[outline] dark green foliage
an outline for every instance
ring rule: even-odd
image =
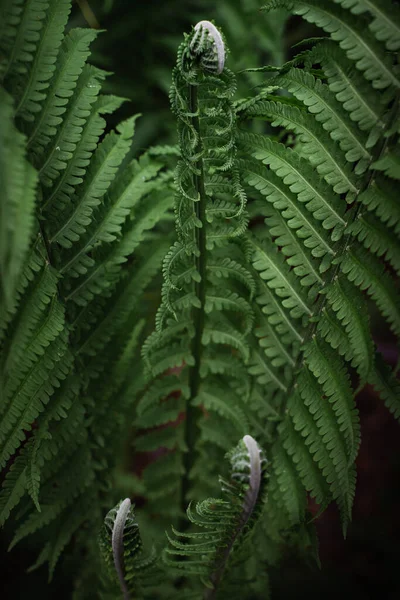
[[[167,244],[156,224],[167,218],[172,202],[171,176],[159,162],[146,155],[126,163],[137,117],[132,117],[104,136],[106,122],[102,115],[115,111],[124,100],[99,94],[106,74],[86,63],[97,32],[79,28],[63,34],[71,6],[71,1],[18,0],[1,3],[1,160],[1,291],[0,332],[1,343],[0,466],[7,469],[0,494],[0,520],[2,525],[19,503],[22,509],[16,516],[17,527],[12,546],[29,534],[42,529],[45,543],[37,564],[48,561],[51,575],[61,553],[84,522],[87,533],[99,527],[103,507],[116,499],[110,480],[127,436],[134,397],[129,392],[131,365],[139,351],[143,328],[143,294],[160,268]],[[88,546],[88,539],[75,546],[79,554]],[[98,550],[93,545],[93,562]]]
[[[323,28],[340,46],[328,39],[303,52],[281,68],[267,70],[265,85],[258,96],[238,103],[238,113],[242,120],[262,119],[296,134],[294,143],[280,143],[274,138],[241,131],[238,137],[249,198],[255,198],[252,214],[265,216],[266,230],[258,226],[257,237],[251,235],[254,267],[261,275],[259,302],[264,313],[259,324],[264,327],[260,346],[270,358],[270,364],[264,369],[259,359],[253,369],[262,383],[269,380],[279,390],[278,380],[287,392],[286,415],[278,427],[279,437],[273,450],[270,503],[278,524],[284,522],[276,512],[279,505],[285,505],[288,519],[294,524],[303,518],[306,491],[322,505],[335,498],[341,511],[344,531],[350,518],[355,486],[354,462],[360,441],[358,417],[353,393],[371,381],[396,415],[396,381],[375,355],[375,347],[369,324],[368,294],[397,337],[399,313],[398,281],[396,277],[398,249],[396,209],[390,210],[394,185],[391,162],[398,140],[398,72],[395,55],[391,51],[399,38],[395,15],[390,20],[386,9],[361,2],[351,3],[355,13],[373,13],[356,19],[347,9],[350,3],[307,2],[271,2],[268,7],[284,6]],[[379,31],[379,41],[363,29],[364,17],[372,32]],[[290,91],[290,96],[276,95],[279,89]],[[270,331],[280,335],[279,346]],[[274,359],[279,371],[270,372]],[[385,50],[380,40],[389,44]]]
[[[12,546],[34,533],[40,553],[33,569],[48,562],[51,576],[62,554],[74,560],[74,599],[121,597],[114,571],[113,532],[123,510],[119,555],[123,565],[123,597],[266,598],[269,564],[276,563],[287,544],[296,549],[316,544],[307,508],[310,496],[322,510],[333,500],[339,508],[344,533],[350,521],[356,484],[355,462],[360,444],[360,425],[355,396],[369,383],[398,420],[400,413],[398,377],[378,351],[376,330],[386,330],[397,342],[400,335],[398,166],[400,21],[397,8],[382,0],[270,1],[265,9],[282,8],[302,17],[323,36],[308,40],[288,62],[275,66],[282,47],[274,43],[273,66],[235,63],[249,70],[237,78],[227,66],[228,55],[225,37],[210,21],[203,21],[184,36],[173,73],[169,100],[178,131],[178,145],[161,126],[162,110],[153,121],[162,143],[133,158],[132,141],[139,118],[124,107],[125,119],[118,118],[124,99],[103,93],[107,74],[87,61],[98,32],[87,28],[67,28],[71,0],[0,0],[0,466],[3,476],[0,498],[0,524],[10,518],[15,531]],[[108,513],[99,546],[111,575],[103,577],[97,534],[107,509],[124,496],[136,497],[141,536],[155,541],[158,551],[143,559],[138,526],[128,499]],[[255,438],[266,451],[268,478],[260,465],[260,491],[244,519],[244,507],[251,494],[252,453],[247,443]],[[221,480],[224,499],[215,499],[222,457],[243,437],[231,456],[232,480]],[[238,3],[218,5],[234,32]],[[148,81],[165,89],[168,80],[146,71]],[[119,2],[110,2],[98,14],[118,14]],[[154,559],[172,529],[162,562]],[[197,497],[209,497],[187,511],[187,502]],[[133,464],[124,456],[132,440]],[[104,116],[110,115],[115,127],[108,127]],[[258,13],[256,33],[263,23]]]
[[[118,579],[123,597],[150,598],[160,594],[167,598],[202,598],[210,600],[219,597],[223,598],[228,592],[231,597],[241,597],[243,589],[236,584],[253,589],[250,563],[248,554],[255,527],[260,518],[266,496],[266,458],[255,440],[247,434],[227,455],[232,465],[229,482],[219,477],[223,498],[209,498],[196,504],[195,510],[189,505],[187,515],[189,521],[202,531],[181,533],[172,528],[172,535],[167,534],[168,542],[164,549],[162,565],[154,552],[144,559],[139,529],[129,498],[122,501],[107,514],[100,534],[99,541],[109,577],[108,585],[110,597],[119,597],[115,585]],[[185,578],[186,586],[172,589],[169,575],[174,573]],[[239,569],[242,576],[233,575],[234,569]],[[111,584],[114,580],[115,590],[111,592]],[[162,588],[155,589],[162,582]]]

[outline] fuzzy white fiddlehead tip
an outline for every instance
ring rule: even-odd
[[[250,466],[249,489],[245,497],[245,503],[246,512],[250,515],[254,508],[258,497],[261,481],[262,469],[260,455],[260,449],[257,443],[251,435],[244,435],[243,440],[249,454]]]
[[[123,557],[124,549],[123,540],[125,524],[131,507],[131,502],[129,498],[126,498],[120,505],[117,512],[112,532],[112,546],[114,563],[123,593],[124,597],[124,600],[128,600],[130,596],[125,582],[123,568]]]
[[[225,61],[225,46],[221,35],[217,28],[209,21],[205,20],[202,20],[195,25],[194,29],[196,31],[200,29],[206,30],[210,36],[213,40],[215,45],[217,61],[217,68],[216,73],[219,74],[223,72]]]

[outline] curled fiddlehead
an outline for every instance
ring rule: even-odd
[[[266,470],[267,462],[262,450],[254,438],[246,434],[235,447],[227,455],[231,464],[231,472],[229,481],[219,478],[223,495],[221,499],[212,498],[196,503],[195,511],[190,504],[187,510],[188,519],[199,529],[184,534],[173,529],[173,536],[168,536],[169,544],[166,549],[164,560],[166,564],[189,578],[194,575],[199,576],[204,586],[202,593],[195,597],[211,600],[222,590],[221,586],[225,577],[240,556],[245,543],[249,542],[263,507],[265,499]],[[243,577],[245,579],[245,570],[242,563]]]
[[[143,555],[142,542],[138,524],[129,498],[126,498],[109,511],[106,516],[99,537],[99,545],[106,568],[103,587],[106,591],[106,598],[111,597],[107,594],[113,594],[113,597],[117,597],[117,581],[124,600],[129,600],[133,598],[140,598],[154,594],[154,588],[159,582],[160,573],[156,565],[157,558],[154,552],[147,557]]]

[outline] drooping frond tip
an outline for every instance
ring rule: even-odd
[[[202,20],[195,25],[194,30],[195,32],[190,44],[190,51],[194,54],[204,53],[204,57],[202,57],[202,65],[204,69],[219,74],[223,72],[225,61],[225,46],[220,32],[210,21]]]

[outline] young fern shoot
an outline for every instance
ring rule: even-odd
[[[266,460],[262,451],[256,441],[249,435],[245,435],[236,447],[227,454],[231,464],[231,475],[229,483],[220,477],[220,485],[225,498],[221,499],[210,498],[197,504],[195,513],[189,504],[187,511],[188,518],[192,523],[205,529],[203,532],[180,533],[173,529],[174,537],[168,536],[169,544],[166,550],[165,564],[174,569],[178,569],[184,575],[200,575],[204,588],[202,594],[203,600],[211,600],[216,598],[229,568],[245,542],[249,540],[262,509],[265,498],[265,482]],[[182,555],[187,560],[181,560]]]
[[[176,194],[175,208],[177,240],[166,256],[163,267],[164,279],[161,305],[156,316],[156,330],[144,344],[143,355],[154,376],[162,375],[169,368],[180,367],[180,383],[176,388],[186,397],[184,430],[181,445],[185,450],[181,495],[183,508],[186,504],[190,474],[198,456],[198,442],[203,435],[202,424],[203,408],[225,417],[232,413],[237,426],[232,439],[244,433],[245,420],[226,403],[226,388],[232,380],[232,372],[245,385],[242,365],[248,358],[246,335],[252,327],[253,313],[248,299],[255,284],[246,265],[241,244],[247,225],[245,210],[246,198],[242,188],[236,164],[235,117],[232,101],[235,85],[234,74],[225,67],[225,45],[217,28],[206,20],[198,23],[180,46],[170,94],[172,109],[177,118],[181,158],[175,172]],[[138,405],[139,426],[156,424],[146,415],[164,395],[157,380],[154,388],[158,398],[153,398],[150,390]],[[160,425],[160,416],[167,402],[158,407],[157,420]],[[175,428],[170,435],[180,435]],[[229,388],[229,398],[235,397]],[[227,280],[221,287],[221,278]],[[217,382],[214,373],[220,376]],[[170,414],[165,422],[171,421]]]
[[[143,556],[142,542],[139,529],[130,499],[126,498],[107,513],[99,537],[99,544],[103,560],[106,566],[106,575],[103,579],[104,598],[119,597],[117,581],[124,600],[129,600],[135,598],[141,598],[148,593],[151,595],[155,593],[154,588],[159,582],[159,571],[156,565],[157,558],[154,552],[147,556]]]
[[[126,498],[120,505],[116,514],[112,530],[112,547],[114,563],[115,567],[123,594],[125,600],[129,600],[129,592],[124,578],[123,565],[123,538],[125,525],[131,506],[131,502],[129,498]]]

